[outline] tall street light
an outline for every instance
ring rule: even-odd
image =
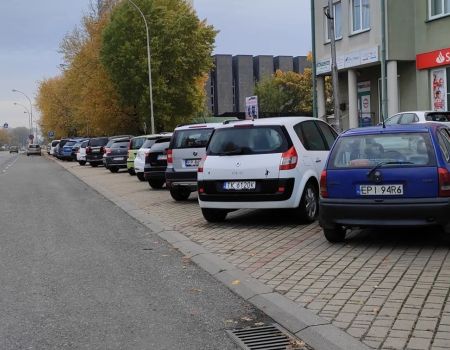
[[[155,125],[154,121],[153,104],[152,85],[151,64],[151,59],[150,40],[149,27],[146,19],[145,16],[141,10],[132,0],[128,0],[136,9],[140,14],[144,21],[145,26],[146,30],[147,42],[148,66],[149,91],[150,103],[150,107],[151,129],[151,133],[154,134],[155,132]]]
[[[30,133],[32,133],[31,116],[31,114],[27,107],[25,105],[15,102],[14,103],[15,106],[19,106],[23,107],[25,111],[23,112],[27,114],[28,114],[28,121]]]
[[[31,99],[23,92],[16,89],[12,89],[12,92],[16,92],[20,93],[25,96],[28,100],[30,105],[30,121],[31,133],[33,133],[32,126],[33,119],[32,104]],[[34,137],[34,134],[33,135]]]

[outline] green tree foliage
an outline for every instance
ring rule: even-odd
[[[190,6],[182,0],[135,0],[136,4],[141,8],[149,24],[151,40],[151,57],[154,112],[157,131],[169,130],[179,123],[190,119],[203,110],[205,76],[212,66],[211,56],[216,32],[213,27],[200,20]],[[121,1],[113,11],[111,20],[103,32],[103,43],[101,51],[101,59],[117,88],[121,97],[122,106],[133,108],[139,116],[139,120],[150,126],[149,93],[146,34],[144,23],[138,11],[127,1]]]

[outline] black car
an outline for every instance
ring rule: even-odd
[[[90,163],[91,167],[96,167],[101,164],[102,164],[103,159],[104,149],[107,144],[109,140],[109,137],[100,137],[96,138],[90,138],[86,147],[86,163]]]
[[[158,189],[162,188],[165,182],[165,174],[167,166],[167,149],[169,148],[171,137],[165,137],[156,141],[150,149],[145,159],[144,176],[145,180],[148,181],[149,185],[154,189]]]
[[[19,153],[19,147],[17,146],[10,146],[9,149],[9,153]]]
[[[127,168],[128,149],[130,140],[130,137],[123,138],[115,138],[111,139],[105,147],[105,152],[103,156],[103,165],[113,173],[117,173],[121,168]]]

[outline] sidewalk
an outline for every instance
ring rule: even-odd
[[[283,325],[318,350],[324,348],[346,348],[362,349],[366,347],[384,349],[450,349],[450,306],[448,302],[450,287],[450,264],[449,247],[440,238],[437,232],[397,231],[367,231],[353,233],[345,244],[330,244],[324,238],[318,224],[300,225],[289,213],[274,211],[239,211],[230,214],[224,224],[210,224],[203,219],[194,194],[186,203],[174,202],[166,190],[152,191],[146,182],[141,182],[125,173],[113,174],[103,168],[82,167],[75,163],[59,163],[73,174],[111,200],[172,243],[193,260],[241,295],[245,297],[277,321],[277,311],[292,309],[292,319],[281,313]],[[224,259],[228,265],[227,270],[219,266]],[[300,325],[294,315],[299,316],[305,323]]]

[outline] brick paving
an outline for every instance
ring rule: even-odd
[[[411,230],[368,230],[352,232],[344,244],[330,244],[325,239],[318,224],[303,225],[296,220],[294,212],[278,211],[258,211],[244,210],[231,213],[225,223],[211,224],[204,220],[197,204],[196,195],[192,194],[189,201],[182,203],[173,201],[166,190],[151,190],[148,184],[126,174],[112,174],[103,168],[81,167],[72,163],[62,164],[95,188],[99,186],[149,212],[168,228],[177,230],[201,245],[300,305],[309,309],[374,349],[450,349],[450,267],[449,244],[438,232]]]

